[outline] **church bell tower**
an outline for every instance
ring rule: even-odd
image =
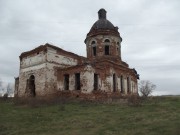
[[[87,58],[94,61],[99,60],[106,59],[116,61],[121,61],[121,47],[122,37],[121,39],[120,34],[118,31],[118,27],[115,27],[108,19],[107,21],[106,13],[107,13],[105,9],[100,9],[98,12],[98,20],[94,23],[86,37],[85,41],[87,54]]]

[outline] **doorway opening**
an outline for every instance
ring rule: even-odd
[[[35,87],[35,76],[33,75],[32,74],[28,80],[28,87],[30,91],[30,96],[35,97],[36,96]]]

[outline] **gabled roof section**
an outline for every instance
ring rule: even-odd
[[[68,51],[66,51],[56,46],[52,45],[48,43],[44,44],[46,45],[41,45],[34,49],[26,52],[24,52],[19,56],[20,60],[25,57],[32,55],[36,53],[39,53],[41,51],[45,51],[46,52],[48,47],[52,48],[56,50],[61,53],[65,54],[70,55],[76,58],[87,59],[84,57]]]

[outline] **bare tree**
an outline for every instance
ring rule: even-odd
[[[13,96],[14,92],[14,88],[12,83],[7,83],[7,84],[3,82],[1,78],[0,79],[0,97],[3,97],[1,96],[5,97],[2,95],[9,96],[11,96],[9,97]],[[7,95],[5,95],[5,94],[6,94]]]
[[[13,88],[13,84],[9,83],[8,82],[6,89],[7,87],[7,93],[9,97],[10,95],[10,98],[13,94],[13,90],[14,92]]]
[[[157,86],[148,80],[142,80],[141,82],[140,80],[139,86],[139,90],[143,98],[144,96],[145,98],[149,96],[153,91],[156,87]]]

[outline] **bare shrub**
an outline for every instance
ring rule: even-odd
[[[3,95],[3,99],[7,99],[8,97],[8,93],[6,93]]]
[[[153,91],[156,87],[157,86],[148,80],[142,80],[141,82],[140,80],[139,87],[140,94],[141,94],[143,98],[147,98],[148,96],[152,94]]]

